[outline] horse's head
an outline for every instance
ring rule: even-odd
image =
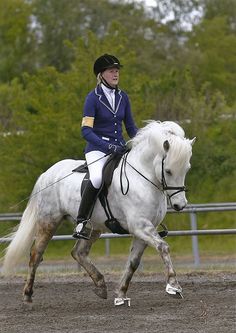
[[[186,189],[184,184],[185,182],[185,177],[190,167],[190,160],[192,153],[192,146],[195,141],[195,138],[191,140],[185,138],[185,132],[177,123],[169,121],[163,122],[153,121],[149,121],[145,127],[139,130],[138,134],[132,140],[132,145],[134,148],[137,155],[140,154],[142,163],[146,166],[147,170],[150,166],[150,162],[152,161],[152,171],[154,169],[155,177],[159,184],[159,188],[162,189],[166,193],[171,205],[175,210],[180,211],[186,206],[187,202],[185,194]]]
[[[168,139],[164,140],[162,144],[163,147],[161,156],[158,154],[154,160],[156,176],[159,181],[161,182],[163,190],[167,195],[171,207],[177,211],[182,210],[186,206],[187,202],[186,196],[185,179],[187,173],[191,166],[190,164],[190,160],[192,153],[192,146],[195,141],[195,138],[191,140],[178,136],[171,134]]]

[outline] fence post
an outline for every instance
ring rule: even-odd
[[[105,240],[105,250],[106,256],[110,256],[110,240],[111,239],[107,238]]]
[[[194,235],[192,237],[192,248],[194,259],[194,264],[197,268],[200,264],[199,250],[198,245],[198,236]],[[191,230],[197,230],[197,218],[196,213],[192,212],[190,214],[191,226]]]

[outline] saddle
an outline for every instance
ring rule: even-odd
[[[123,155],[113,154],[108,158],[103,168],[102,184],[97,196],[98,197],[107,217],[107,219],[105,222],[106,227],[113,233],[122,234],[129,234],[129,232],[122,227],[117,219],[114,217],[110,208],[107,196],[108,196],[108,189],[112,181],[114,171],[118,166],[121,159]],[[71,171],[74,172],[85,173],[82,183],[81,188],[81,196],[85,188],[86,184],[89,179],[89,170],[86,161],[84,164]],[[95,200],[92,209],[91,207],[90,217],[92,214],[93,210],[96,200]]]

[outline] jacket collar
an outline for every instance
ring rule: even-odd
[[[116,114],[119,108],[121,102],[122,96],[121,91],[120,89],[116,90],[115,95],[115,110],[112,109],[109,102],[108,101],[100,85],[98,85],[95,89],[95,95],[98,96],[99,102],[103,104],[108,110],[114,114]]]

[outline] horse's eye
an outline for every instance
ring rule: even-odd
[[[165,171],[167,175],[171,176],[172,174],[171,170],[167,169]]]

